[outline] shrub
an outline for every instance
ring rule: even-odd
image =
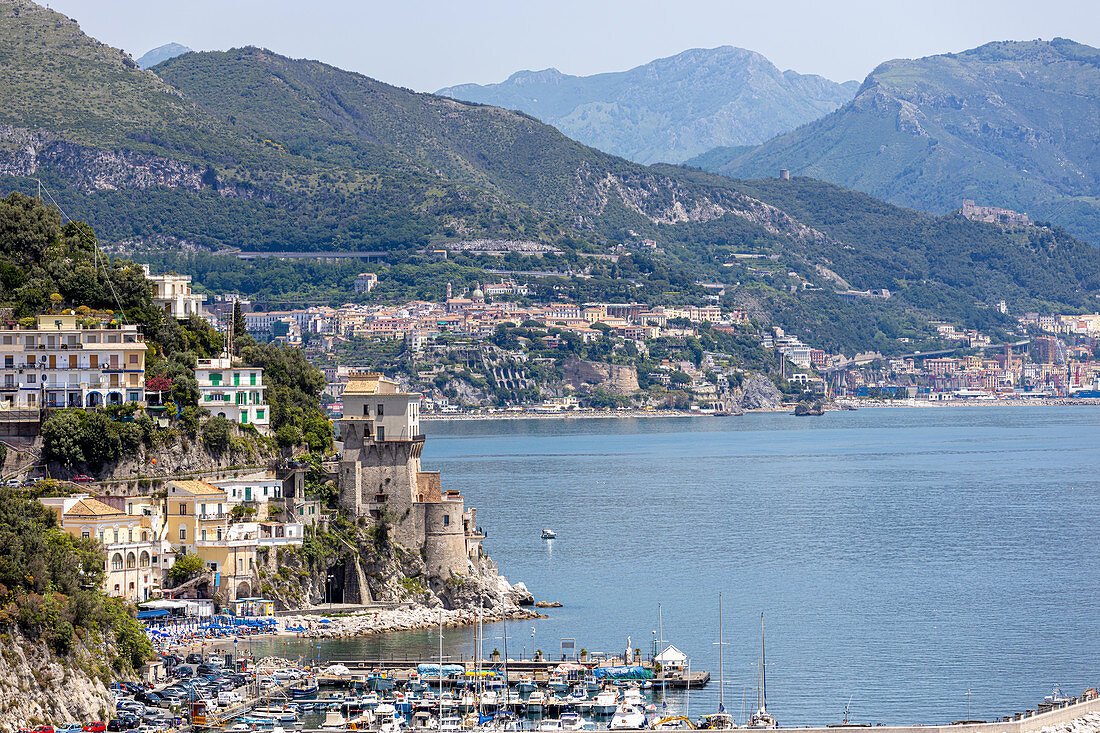
[[[178,557],[173,565],[168,572],[168,578],[174,585],[178,585],[189,580],[199,574],[202,570],[204,566],[202,558],[196,554],[192,553],[188,553]]]
[[[228,448],[232,439],[231,427],[228,419],[222,416],[215,416],[207,421],[202,429],[202,438],[205,445],[214,453],[221,454]]]

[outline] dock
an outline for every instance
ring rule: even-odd
[[[363,676],[370,672],[384,672],[397,682],[407,682],[420,664],[437,664],[436,660],[392,659],[380,659],[332,660],[326,664],[341,664],[348,668],[352,675]],[[654,688],[662,686],[670,690],[700,689],[711,681],[710,672],[703,670],[671,670],[654,676],[649,680]],[[562,661],[507,660],[507,669],[511,682],[516,683],[523,676],[530,676],[535,683],[545,686],[551,674]],[[479,669],[494,671],[503,675],[505,661],[482,660]],[[459,660],[448,663],[464,665],[468,673],[475,673],[475,662],[471,659]],[[323,684],[337,684],[340,678],[327,678],[320,674],[316,679]],[[444,678],[443,687],[454,686],[458,682]],[[649,665],[639,665],[650,669]],[[593,664],[591,670],[598,668]]]

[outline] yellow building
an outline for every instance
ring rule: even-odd
[[[220,592],[228,600],[250,596],[256,557],[257,540],[255,534],[242,531],[242,525],[229,525],[230,502],[225,491],[203,481],[191,480],[168,481],[165,516],[167,531],[166,536],[179,552],[195,553],[203,559],[206,568],[214,577],[214,592]]]
[[[148,517],[137,514],[129,514],[88,495],[78,495],[73,497],[43,498],[42,503],[54,511],[63,530],[75,537],[95,539],[102,543],[106,556],[104,589],[110,595],[125,598],[133,602],[144,601],[160,593],[162,572],[157,548],[159,544]]]

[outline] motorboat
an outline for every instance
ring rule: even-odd
[[[439,729],[441,733],[460,733],[462,730],[462,721],[459,717],[447,716],[442,719]]]
[[[307,699],[311,699],[316,697],[319,688],[317,683],[312,680],[304,680],[292,686],[289,691],[291,698],[296,700]]]
[[[556,538],[556,533],[551,529],[543,529],[541,533],[541,538],[545,540],[551,540]]]
[[[546,696],[544,692],[537,690],[530,694],[527,700],[527,711],[531,713],[540,713],[544,708],[546,701]]]
[[[641,706],[623,701],[616,709],[610,724],[610,729],[615,730],[635,730],[645,728],[647,724],[647,720],[644,710]]]
[[[533,693],[537,688],[537,686],[533,679],[530,675],[524,675],[516,685],[516,689],[520,694]]]
[[[577,731],[585,729],[586,722],[578,713],[567,711],[562,713],[559,719],[560,727],[563,730]]]
[[[592,707],[593,713],[597,715],[607,716],[616,713],[618,695],[613,688],[604,688],[595,696]]]
[[[348,722],[338,709],[330,709],[326,713],[324,720],[319,728],[322,730],[344,730]]]
[[[570,688],[570,684],[562,674],[559,673],[555,673],[550,676],[548,682],[548,688],[555,693],[564,693],[568,692]]]
[[[482,692],[480,696],[479,701],[482,710],[488,712],[496,710],[499,705],[499,701],[500,699],[496,691],[492,689],[487,689]]]

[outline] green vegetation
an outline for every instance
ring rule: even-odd
[[[139,625],[119,599],[108,598],[103,592],[105,558],[100,545],[95,540],[73,538],[58,527],[54,513],[35,499],[6,488],[0,488],[0,604],[0,625],[17,624],[26,634],[46,640],[55,652],[68,655],[78,639],[108,638],[113,641],[103,650],[110,665],[117,671],[135,669],[155,655]]]
[[[195,577],[203,570],[204,566],[203,560],[199,555],[192,553],[187,553],[176,558],[173,565],[168,571],[168,578],[174,587]]]
[[[1010,208],[1058,223],[1075,235],[1100,245],[1100,162],[1095,153],[1100,125],[1100,50],[1062,38],[1046,41],[996,42],[959,53],[883,63],[868,76],[855,99],[835,112],[748,152],[733,150],[722,156],[711,154],[688,163],[740,177],[774,176],[780,167],[857,189],[898,204],[940,213],[960,208],[963,199],[974,199],[978,204]]]
[[[136,405],[130,404],[96,411],[74,410],[56,411],[44,422],[42,428],[43,454],[47,461],[60,463],[69,468],[84,465],[98,471],[105,463],[116,460],[126,454],[131,454],[142,444],[151,444],[156,429],[152,420],[143,412],[138,411]]]
[[[0,123],[39,129],[83,147],[71,157],[38,156],[36,171],[62,206],[92,223],[106,240],[150,246],[152,263],[191,273],[210,291],[238,290],[273,305],[347,301],[359,264],[266,261],[247,263],[206,252],[171,254],[183,242],[213,251],[229,246],[255,250],[378,250],[385,254],[379,287],[362,301],[440,298],[447,282],[468,283],[492,269],[562,273],[530,278],[541,298],[670,304],[701,301],[708,292],[698,281],[725,285],[724,306],[746,308],[762,325],[775,324],[829,350],[897,352],[935,347],[940,341],[927,322],[934,317],[998,333],[1011,323],[988,306],[1005,297],[1014,313],[1042,303],[1093,310],[1100,256],[1056,229],[1012,231],[923,215],[811,182],[791,181],[789,191],[668,165],[643,167],[584,146],[524,114],[412,92],[316,62],[293,60],[256,48],[182,55],[156,67],[156,76],[138,71],[117,52],[80,34],[69,20],[21,1],[0,13],[0,70],[10,72],[0,88]],[[940,190],[930,176],[959,183],[941,210],[995,188],[1005,166],[1041,170],[1050,178],[1065,158],[1095,178],[1081,154],[1093,141],[1095,53],[1087,47],[1057,42],[991,46],[938,61],[934,99],[957,99],[947,66],[977,69],[991,79],[961,104],[923,105],[933,139],[916,133],[889,102],[879,117],[863,110],[877,93],[901,100],[911,63],[880,68],[854,102],[807,129],[872,148],[847,158],[853,168],[877,171],[910,189]],[[62,231],[0,246],[12,269],[0,268],[0,301],[14,305],[17,318],[50,308],[54,292],[66,303],[125,310],[170,361],[174,353],[209,354],[216,337],[140,312],[146,300],[131,264],[116,260],[106,275],[74,224]],[[1016,63],[1047,59],[1087,92],[1071,94],[1072,128],[1040,136],[1036,159],[1013,156],[1022,146],[1007,142],[990,168],[990,151],[949,144],[988,123],[1005,134],[979,136],[1001,142],[1013,137],[1016,124],[985,102],[1011,90],[1007,110],[1030,108],[1026,88],[1005,78]],[[328,443],[306,388],[296,392],[292,378],[274,416],[286,444],[305,440],[314,452]],[[481,237],[539,241],[561,249],[542,258],[453,254],[441,262],[431,251],[447,242]],[[891,289],[893,299],[847,302],[835,293],[847,286]],[[96,189],[79,161],[92,150],[111,156]],[[202,415],[181,395],[173,395],[180,425],[193,436]],[[1063,182],[1065,211],[1092,205],[1082,184]],[[133,177],[171,168],[181,171],[148,188],[134,188]],[[1069,108],[1043,100],[1043,131]],[[1019,177],[1004,176],[1004,185],[1035,201]],[[27,177],[3,177],[0,186],[33,188]],[[18,172],[17,146],[0,150]],[[876,182],[852,179],[849,184],[875,190]],[[775,259],[735,259],[746,252]],[[1047,139],[1071,141],[1054,151]],[[831,235],[822,240],[803,224]]]
[[[229,447],[232,437],[231,423],[223,416],[216,416],[207,420],[202,429],[202,438],[204,443],[213,454],[222,454]]]

